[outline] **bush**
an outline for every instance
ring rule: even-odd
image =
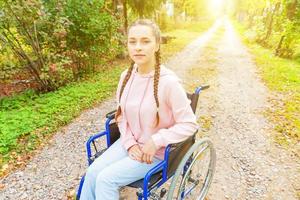
[[[88,72],[95,71],[96,66],[115,57],[121,50],[120,44],[121,35],[117,32],[120,22],[105,9],[105,0],[92,0],[88,1],[72,0],[63,0],[47,1],[37,0],[27,1],[23,0],[17,1],[9,0],[4,2],[0,2],[1,6],[0,13],[0,41],[4,46],[9,47],[17,61],[14,65],[23,66],[27,69],[39,84],[42,91],[49,91],[54,90],[67,83],[82,76]],[[8,63],[0,63],[2,68]]]
[[[73,0],[68,0],[65,7],[65,15],[70,20],[71,24],[68,31],[67,38],[67,45],[69,49],[77,52],[71,56],[75,56],[77,70],[80,72],[85,71],[93,71],[95,66],[113,58],[121,51],[120,43],[122,35],[117,30],[121,23],[108,13],[104,8],[104,0],[93,0],[89,1]]]

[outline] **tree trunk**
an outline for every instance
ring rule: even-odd
[[[127,12],[127,0],[123,0],[122,4],[123,2],[123,10],[124,24],[124,28],[125,30],[124,31],[127,36],[128,23]]]
[[[52,85],[48,84],[45,80],[41,79],[40,74],[40,68],[38,65],[39,62],[36,61],[36,62],[31,59],[27,54],[16,37],[10,32],[9,28],[5,30],[10,34],[10,35],[12,39],[4,32],[3,31],[1,36],[0,34],[0,40],[3,41],[4,44],[8,44],[16,57],[19,59],[20,63],[23,62],[27,63],[26,64],[26,68],[33,76],[35,80],[36,80],[40,87],[40,90],[45,91],[49,91],[53,89]]]
[[[111,9],[113,13],[116,13],[117,11],[117,0],[112,0],[112,8]]]
[[[251,15],[250,13],[248,24],[248,28],[251,28],[253,25],[253,21],[255,16],[255,12],[254,11]]]
[[[293,20],[294,17],[296,13],[297,7],[297,2],[298,4],[297,0],[292,1],[294,2],[288,4],[287,9],[287,17],[289,20]]]
[[[268,29],[266,35],[263,40],[264,41],[266,41],[270,36],[272,32],[273,24],[274,15],[275,15],[280,6],[280,2],[277,2],[275,6],[275,8],[273,12],[272,12],[270,16],[270,20],[268,25]]]
[[[279,42],[275,52],[276,57],[277,56],[279,56],[279,54],[283,41],[285,37],[285,35],[282,35]]]

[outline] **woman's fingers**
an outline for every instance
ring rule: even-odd
[[[148,154],[147,157],[147,163],[150,164],[152,163],[151,159],[151,155]]]
[[[155,152],[154,150],[152,154],[152,152],[150,148],[150,152],[148,148],[143,148],[143,149],[138,146],[139,145],[134,145],[133,147],[129,149],[129,156],[131,159],[139,161],[144,163],[151,164],[153,161],[153,159]]]
[[[132,159],[139,161],[142,161],[142,153],[139,148],[135,148],[137,149],[132,150],[130,154]]]
[[[142,162],[146,162],[146,154],[143,153],[142,156]]]
[[[148,164],[151,164],[152,162],[153,156],[152,155],[143,153],[142,160],[142,162],[144,162]]]
[[[140,148],[138,148],[136,153],[138,154],[136,154],[140,159],[141,161],[143,153]]]
[[[144,162],[148,164],[149,164],[148,161],[148,154],[145,154],[144,158]]]
[[[153,155],[149,155],[149,163],[150,165],[153,161]]]
[[[150,155],[150,161],[152,164],[153,160],[154,155]]]
[[[157,150],[155,145],[153,141],[154,140],[149,140],[149,141],[145,143],[141,150],[142,150],[144,156],[142,157],[142,161],[148,163],[148,164],[152,163],[153,158]]]

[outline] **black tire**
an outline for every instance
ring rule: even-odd
[[[215,150],[211,141],[206,138],[204,138],[195,142],[190,148],[181,161],[173,177],[168,193],[167,200],[180,199],[184,199],[203,200],[207,194],[215,171],[216,155]],[[187,192],[186,188],[190,183],[190,188],[194,188],[191,190],[194,195],[190,194],[184,197],[181,197],[182,192]],[[203,176],[201,176],[198,169],[199,167],[204,168],[204,172]],[[206,163],[200,165],[201,160]]]

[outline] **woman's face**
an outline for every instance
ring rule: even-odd
[[[137,25],[130,28],[128,34],[128,39],[127,44],[130,58],[137,64],[140,66],[142,65],[146,65],[154,61],[155,61],[155,52],[159,49],[159,45],[156,41],[156,39],[153,32],[151,28],[145,25]]]

